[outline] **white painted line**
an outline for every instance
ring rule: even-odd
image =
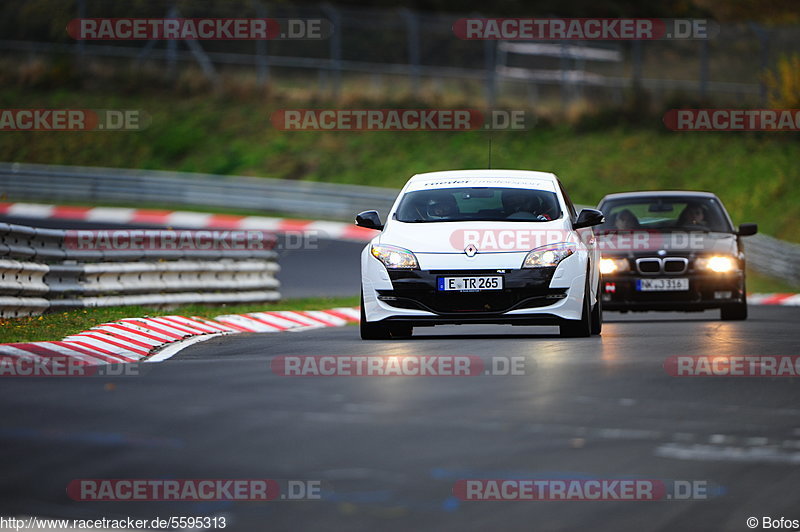
[[[230,333],[215,333],[191,337],[184,340],[173,342],[155,354],[145,359],[144,362],[160,362],[170,358],[182,350],[197,343],[228,334]]]

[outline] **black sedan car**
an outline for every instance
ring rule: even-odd
[[[597,206],[605,215],[606,221],[594,230],[601,254],[601,297],[604,310],[621,311],[697,311],[720,308],[722,320],[743,320],[747,318],[745,278],[745,261],[741,237],[757,233],[757,224],[742,224],[736,230],[720,200],[713,193],[686,191],[649,191],[606,195]]]

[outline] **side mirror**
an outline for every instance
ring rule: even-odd
[[[576,229],[595,226],[601,224],[605,221],[604,215],[601,211],[593,209],[583,209],[579,214],[576,221],[573,224],[573,228]]]
[[[739,225],[738,234],[740,236],[750,236],[756,234],[758,231],[758,225],[755,223],[743,223]]]
[[[355,222],[356,226],[364,227],[369,229],[382,230],[384,226],[381,221],[378,212],[374,210],[370,210],[359,213],[356,217]]]

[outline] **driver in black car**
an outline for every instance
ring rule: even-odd
[[[678,226],[689,227],[695,226],[702,227],[706,227],[705,210],[698,204],[692,203],[687,205],[681,213],[678,219]]]

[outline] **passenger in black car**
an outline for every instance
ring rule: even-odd
[[[690,226],[688,227],[695,226],[705,227],[707,223],[705,217],[705,212],[702,206],[696,203],[689,203],[680,214],[678,220],[678,225],[683,227]]]

